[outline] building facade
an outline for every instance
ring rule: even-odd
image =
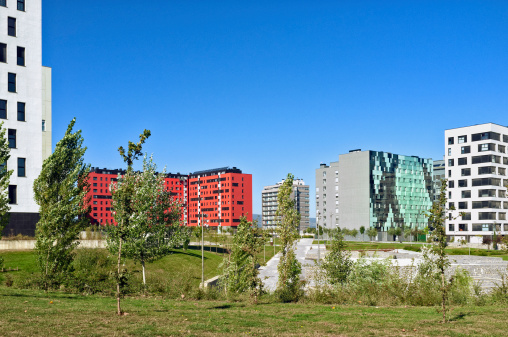
[[[508,166],[508,155],[506,149],[508,145],[508,128],[497,124],[488,123],[479,125],[445,130],[446,175],[448,180],[448,208],[454,207],[456,211],[450,211],[447,218],[447,235],[459,239],[464,239],[470,242],[481,242],[483,236],[491,236],[495,233],[504,235],[508,234],[508,222],[505,217],[508,209],[508,201],[506,197],[506,187],[508,180],[506,173]],[[464,213],[460,217],[459,212]]]
[[[42,67],[41,0],[20,0],[18,1],[0,1],[0,20],[3,24],[0,30],[0,68],[2,72],[0,76],[0,120],[6,130],[10,149],[10,158],[7,163],[7,169],[13,170],[8,189],[11,210],[9,223],[4,230],[4,234],[19,234],[34,235],[35,225],[39,218],[39,207],[34,200],[33,187],[34,180],[39,176],[43,162],[51,153],[51,68]]]
[[[188,175],[177,173],[178,174],[167,173],[165,179],[165,185],[172,195],[182,206],[181,222],[183,225],[194,226],[201,224],[201,215],[203,215],[203,223],[211,227],[222,226],[237,226],[242,216],[246,216],[248,221],[252,221],[252,176],[236,168],[221,168],[217,169],[195,172]],[[91,211],[88,216],[93,224],[107,225],[116,223],[113,216],[111,206],[111,193],[109,189],[111,182],[115,181],[126,171],[120,170],[93,168],[87,178],[90,185],[90,191],[87,196],[90,202]]]
[[[316,171],[315,184],[316,182],[316,221],[319,221],[316,225],[329,229],[333,229],[339,226],[339,161],[335,162],[331,162],[330,165],[320,164],[320,167]]]
[[[443,179],[446,179],[445,170],[445,161],[444,159],[442,160],[434,160],[433,165],[433,184],[434,196],[433,201],[437,201],[439,198],[440,193],[441,183]]]
[[[266,230],[274,230],[277,225],[277,218],[276,213],[278,205],[277,200],[278,193],[281,186],[284,182],[284,180],[276,184],[264,187],[262,193],[262,227]],[[301,179],[293,179],[293,188],[290,196],[295,202],[295,207],[300,215],[300,221],[298,229],[299,233],[301,233],[310,227],[309,212],[309,186]]]
[[[427,218],[422,214],[432,206],[433,192],[433,160],[411,156],[407,156],[377,151],[368,151],[354,150],[347,154],[339,155],[339,161],[332,166],[321,165],[316,171],[316,205],[318,221],[320,225],[326,226],[325,219],[329,221],[329,217],[337,219],[334,225],[341,228],[354,229],[374,227],[381,233],[386,233],[391,227],[422,228],[427,227]],[[334,196],[335,202],[329,207],[330,201],[329,194]],[[326,201],[324,205],[318,206],[321,200]]]

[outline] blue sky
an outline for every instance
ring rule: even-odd
[[[444,155],[444,129],[490,122],[506,125],[508,101],[508,1],[132,1],[72,1],[43,1],[43,64],[53,68],[53,145],[61,138],[69,121],[75,116],[87,145],[86,161],[95,166],[113,168],[124,167],[116,148],[138,137],[143,129],[151,129],[152,135],[145,147],[160,167],[166,166],[168,171],[185,173],[224,166],[235,166],[253,175],[253,213],[260,213],[261,188],[279,181],[290,172],[311,185],[311,217],[315,212],[314,198],[315,170],[321,162],[328,163],[352,149],[375,150],[439,159]]]

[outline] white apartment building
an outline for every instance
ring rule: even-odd
[[[339,163],[337,160],[336,162],[332,162],[328,165],[321,163],[319,168],[315,170],[316,176],[315,175],[316,191],[316,220],[318,225],[324,228],[333,229],[339,226]]]
[[[4,231],[5,234],[15,234],[20,233],[33,235],[36,223],[39,217],[39,208],[33,197],[33,183],[41,171],[43,160],[51,154],[51,68],[42,67],[41,0],[0,0],[0,120],[7,131],[6,135],[9,141],[10,157],[7,164],[7,168],[14,171],[11,177],[9,188],[9,195],[11,211],[9,223]]]
[[[278,205],[277,202],[277,196],[280,188],[284,181],[283,180],[275,185],[265,186],[262,192],[262,227],[266,230],[274,230],[277,225],[277,220],[276,213]],[[309,211],[309,186],[301,179],[293,179],[293,189],[291,196],[295,202],[295,207],[300,214],[300,222],[298,230],[301,233],[310,226]]]
[[[446,225],[447,235],[459,239],[465,239],[469,242],[481,242],[483,236],[496,234],[508,235],[508,222],[506,216],[508,209],[508,201],[506,194],[508,159],[507,147],[508,143],[508,128],[503,126],[491,123],[452,129],[445,131],[446,177],[448,181],[448,207],[453,206],[457,210],[449,212]],[[464,212],[465,216],[458,216],[460,212]]]

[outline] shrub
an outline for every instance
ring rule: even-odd
[[[66,284],[66,286],[76,292],[87,294],[94,294],[98,293],[107,294],[111,294],[114,286],[114,280],[109,276],[114,267],[114,262],[108,255],[107,251],[96,249],[78,249],[73,262],[74,271],[71,279]]]

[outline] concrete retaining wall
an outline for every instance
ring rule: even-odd
[[[35,240],[0,240],[0,250],[31,250],[35,248]],[[78,248],[106,248],[106,240],[80,240],[80,245],[79,243]]]

